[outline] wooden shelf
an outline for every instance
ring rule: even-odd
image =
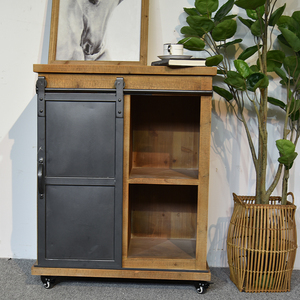
[[[131,238],[129,247],[128,258],[142,258],[176,259],[195,259],[196,239],[169,239],[159,238],[139,237]]]
[[[192,185],[198,185],[198,169],[169,169],[163,168],[141,167],[136,167],[131,170],[129,178],[129,183],[146,184],[171,184]]]

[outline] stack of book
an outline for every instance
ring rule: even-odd
[[[164,58],[158,61],[155,61],[150,64],[153,66],[171,66],[176,67],[176,66],[180,67],[195,66],[205,66],[205,64],[206,60],[202,58],[194,58],[182,59],[168,58]]]

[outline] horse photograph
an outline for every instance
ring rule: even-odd
[[[59,5],[56,56],[56,60],[60,60],[119,61],[139,61],[140,57],[141,8],[141,0],[60,0]]]

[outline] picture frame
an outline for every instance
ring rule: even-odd
[[[52,6],[48,64],[91,64],[126,65],[147,65],[148,27],[149,0],[52,0]]]

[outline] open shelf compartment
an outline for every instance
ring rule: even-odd
[[[141,257],[157,259],[195,259],[196,254],[196,237],[197,215],[197,186],[169,185],[156,185],[132,184],[129,188],[130,227],[129,237],[130,235],[128,254],[128,258],[141,258]]]
[[[133,183],[135,179],[144,178],[185,179],[198,179],[199,153],[200,104],[199,97],[193,96],[142,96],[136,95],[131,97],[131,134],[130,173],[129,177]]]

